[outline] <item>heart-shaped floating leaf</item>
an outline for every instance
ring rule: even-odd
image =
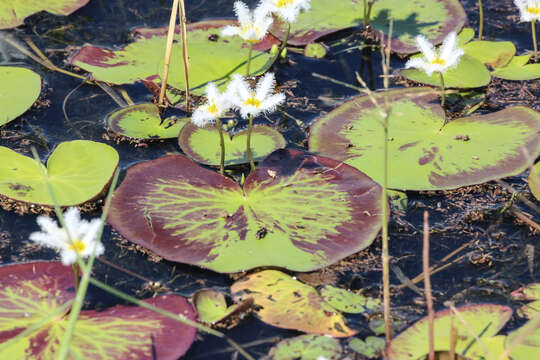
[[[23,24],[25,18],[37,12],[44,11],[57,15],[68,15],[87,4],[90,0],[48,0],[40,1],[18,0],[5,0],[0,3],[0,29],[9,29]]]
[[[519,289],[512,292],[511,295],[513,299],[521,301],[526,300],[532,300],[532,302],[527,303],[517,310],[517,312],[520,316],[525,317],[531,319],[535,317],[540,311],[540,283],[534,283],[536,284],[531,284]]]
[[[179,135],[179,145],[183,152],[193,160],[199,163],[209,165],[219,165],[221,155],[219,134],[215,126],[210,127],[199,127],[192,123],[185,125]],[[286,147],[286,142],[282,135],[276,130],[270,127],[262,125],[255,125],[251,135],[252,150],[254,161],[258,161],[262,160],[275,150]],[[225,152],[225,165],[233,165],[247,163],[249,162],[246,151],[247,130],[235,134],[232,138],[225,132],[224,136]]]
[[[515,331],[511,333],[506,337],[506,341],[505,343],[506,349],[510,351],[510,356],[512,360],[529,360],[538,358],[538,354],[540,353],[540,333],[539,318],[537,314],[536,318],[531,319],[524,325]]]
[[[491,78],[490,73],[481,61],[467,54],[466,54],[461,57],[457,66],[449,70],[443,74],[445,86],[449,88],[473,88],[485,86],[490,82]],[[400,74],[410,80],[425,84],[436,86],[440,86],[441,85],[439,73],[435,73],[429,76],[422,70],[418,69],[405,69],[400,72]],[[413,57],[421,56],[423,55],[416,55]]]
[[[0,66],[0,126],[16,118],[22,114],[32,106],[39,96],[41,89],[41,77],[34,72],[26,68],[16,67]]]
[[[509,80],[523,81],[524,80],[534,80],[540,78],[540,64],[527,64],[531,56],[532,55],[525,55],[521,56],[516,56],[512,59],[508,65],[502,68],[497,69],[491,73],[494,76],[502,79]]]
[[[243,188],[229,178],[199,166],[182,155],[170,155],[151,161],[140,163],[128,169],[126,178],[114,194],[108,220],[125,238],[155,252],[166,259],[200,266],[220,272],[235,272],[262,266],[278,266],[297,271],[311,271],[331,264],[370,245],[381,227],[381,188],[364,174],[347,165],[332,159],[310,155],[294,150],[278,150],[269,156],[260,167],[246,178]]]
[[[337,360],[341,358],[342,349],[338,340],[327,336],[311,335],[308,334],[282,340],[269,351],[268,358],[274,360],[318,360],[322,358],[330,360]]]
[[[325,285],[319,291],[324,300],[337,310],[347,313],[363,313],[376,311],[382,309],[382,304],[380,300],[368,297],[329,285]]]
[[[119,50],[113,50],[92,46],[86,46],[71,60],[72,64],[92,73],[93,77],[99,80],[116,84],[122,84],[133,83],[142,79],[158,81],[163,68],[161,64],[166,44],[167,28],[149,29],[135,29],[136,38],[134,42]],[[221,37],[221,29],[225,26],[236,23],[225,19],[188,24],[187,42],[189,46],[190,61],[190,84],[194,94],[203,95],[205,84],[212,81],[223,87],[234,73],[245,74],[246,62],[249,50],[239,37]],[[178,89],[185,89],[184,67],[182,63],[181,47],[174,45],[170,65],[168,84]],[[271,55],[256,51],[253,55],[251,65],[252,73],[261,71]],[[269,48],[275,41],[265,40],[254,47],[262,51]],[[180,42],[180,34],[174,37]]]
[[[61,143],[48,158],[47,165],[48,180],[54,192],[58,205],[63,206],[78,205],[99,196],[104,190],[112,177],[120,159],[115,149],[105,144],[84,140],[73,141]],[[0,147],[0,194],[9,198],[28,203],[50,206],[55,205],[49,194],[42,172],[42,164],[37,162],[33,159],[22,155],[5,147]]]
[[[221,292],[209,289],[203,289],[196,292],[193,296],[193,304],[199,316],[199,320],[208,324],[216,324],[221,322],[235,314],[247,310],[251,305],[253,300],[249,299],[240,303],[228,306],[225,297]]]
[[[388,97],[392,107],[389,123],[389,156],[388,163],[390,188],[412,190],[450,189],[484,182],[522,173],[540,153],[540,114],[528,108],[516,106],[495,113],[454,119],[444,126],[444,114],[436,94],[424,88],[388,91]],[[321,155],[344,161],[364,172],[378,182],[383,178],[383,131],[380,110],[374,107],[369,97],[358,97],[348,101],[313,123],[309,140],[309,149]],[[379,103],[383,104],[384,92],[376,95]]]
[[[513,43],[508,41],[473,41],[466,44],[464,47],[465,53],[477,59],[483,63],[493,68],[500,68],[505,66],[509,63],[516,53],[516,49]]]
[[[267,270],[251,274],[234,283],[231,287],[234,301],[239,302],[251,297],[257,309],[256,313],[262,321],[277,327],[297,330],[314,334],[327,335],[338,337],[348,337],[357,333],[346,325],[343,316],[339,313],[319,295],[314,288],[294,279],[282,272],[275,270]]]
[[[528,183],[531,191],[538,201],[539,199],[540,201],[540,161],[533,166],[533,167],[529,175]]]
[[[115,111],[107,116],[107,122],[110,129],[117,134],[127,137],[137,139],[164,139],[177,137],[181,129],[190,120],[187,118],[177,119],[169,118],[162,120],[157,105],[150,103],[144,103],[123,108]]]
[[[466,19],[466,13],[458,0],[411,0],[403,2],[397,7],[394,0],[378,0],[373,5],[370,24],[378,39],[386,39],[388,32],[390,18],[393,18],[392,51],[406,54],[418,52],[414,37],[421,34],[427,37],[429,41],[437,44],[442,42],[446,35],[452,31],[459,32]],[[302,46],[312,42],[321,37],[344,29],[360,25],[363,19],[363,1],[339,0],[312,0],[310,10],[300,14],[292,26],[289,44]],[[283,40],[287,24],[277,20],[271,31]]]
[[[511,307],[490,304],[484,305],[469,305],[457,309],[460,316],[453,315],[451,310],[440,311],[435,314],[434,327],[434,351],[449,351],[451,347],[451,323],[455,329],[457,342],[455,346],[456,354],[465,356],[476,336],[481,339],[487,339],[493,337],[502,328],[512,315]],[[429,351],[428,318],[426,317],[415,323],[392,340],[387,349],[387,355],[389,360],[416,360],[426,355]]]
[[[67,289],[73,288],[73,274],[70,268],[58,263],[37,262],[0,267],[0,276],[3,280],[0,284],[0,359],[36,359],[51,360],[55,359],[68,322],[68,317],[64,315],[67,310],[57,313],[66,302],[74,297],[74,292]],[[83,311],[79,316],[69,351],[77,358],[90,359],[152,359],[156,357],[160,359],[176,359],[185,353],[195,338],[195,328],[165,317],[143,308],[130,306],[116,306],[104,311]],[[170,312],[182,315],[193,321],[196,316],[194,311],[184,298],[176,295],[164,295],[144,302]],[[26,336],[15,339],[16,335],[34,327]]]

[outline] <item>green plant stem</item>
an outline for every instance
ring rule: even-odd
[[[90,278],[90,282],[94,285],[126,301],[128,301],[136,305],[154,312],[174,320],[196,328],[201,331],[224,339],[248,360],[254,360],[240,345],[222,333],[218,331],[186,318],[162,309],[157,308],[129,295],[122,292],[94,278]]]
[[[367,19],[367,4],[368,0],[363,0],[363,24],[365,28],[367,25],[368,20]]]
[[[439,72],[440,81],[441,85],[441,105],[444,110],[445,107],[445,87],[444,78],[442,72]]]
[[[75,288],[75,292],[77,292],[79,287],[79,265],[75,263],[71,265],[73,266],[72,267],[74,278]]]
[[[250,164],[251,171],[255,171],[255,166],[251,150],[251,136],[253,125],[253,115],[250,114],[248,127],[247,140],[247,153]]]
[[[370,24],[372,8],[374,4],[374,0],[369,0],[368,4],[367,17],[367,22],[365,26],[370,26]]]
[[[484,22],[483,11],[482,0],[478,0],[479,12],[479,28],[478,39],[481,40],[482,40],[483,36],[483,26]]]
[[[254,42],[250,41],[249,44],[249,49],[247,62],[246,77],[249,77],[250,75],[250,67],[252,55],[253,47]]]
[[[532,38],[533,42],[534,54],[533,56],[535,60],[536,61],[538,57],[538,53],[536,36],[535,23],[536,20],[534,18],[531,22],[532,32]]]
[[[216,124],[220,138],[220,146],[221,150],[220,163],[220,174],[224,176],[224,167],[225,149],[223,131],[221,122],[219,118],[216,118]]]

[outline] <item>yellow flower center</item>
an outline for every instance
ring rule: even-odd
[[[529,7],[527,8],[527,12],[528,12],[534,15],[540,15],[540,7]]]
[[[75,252],[80,253],[84,251],[86,247],[86,246],[83,242],[78,239],[74,239],[73,242],[73,244],[68,244],[68,249]]]
[[[213,102],[212,101],[209,105],[207,110],[210,114],[217,115],[219,111],[215,103]]]
[[[277,7],[280,8],[292,5],[294,2],[294,0],[278,0],[277,3]]]
[[[253,106],[257,108],[259,108],[261,104],[260,100],[256,99],[253,94],[252,97],[248,98],[244,103],[245,106]]]
[[[444,66],[446,62],[445,60],[440,58],[437,55],[432,61],[431,63],[434,64],[436,64]]]

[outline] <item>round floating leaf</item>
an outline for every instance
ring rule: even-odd
[[[445,86],[448,88],[473,88],[485,86],[490,82],[491,78],[490,73],[481,61],[467,54],[466,54],[461,57],[457,66],[449,70],[443,74]],[[400,74],[410,80],[425,84],[436,86],[440,86],[441,85],[439,73],[435,73],[430,76],[427,75],[422,69],[403,69]],[[413,57],[421,56],[423,55],[416,55]]]
[[[92,73],[95,79],[115,84],[133,83],[142,79],[158,81],[163,69],[162,60],[166,44],[167,28],[149,29],[140,28],[135,31],[136,37],[135,41],[120,50],[113,50],[92,46],[86,46],[71,60],[72,64]],[[221,37],[221,29],[236,22],[228,20],[215,20],[188,24],[187,42],[189,46],[190,64],[190,84],[194,94],[203,95],[205,84],[213,80],[222,88],[234,73],[246,74],[246,61],[249,50],[240,37]],[[184,68],[180,46],[174,46],[171,58],[168,81],[168,85],[183,90],[185,86]],[[252,73],[259,72],[271,56],[270,54],[254,51],[251,66]],[[269,48],[273,42],[269,39],[257,44],[255,48],[262,51]],[[181,44],[180,34],[176,34],[175,39]]]
[[[215,126],[203,127],[199,127],[191,123],[187,123],[179,134],[179,145],[184,153],[193,160],[199,163],[209,165],[219,165],[221,154],[219,134]],[[251,136],[252,151],[255,162],[262,160],[275,150],[286,147],[286,142],[282,135],[276,130],[270,127],[262,125],[255,125],[253,129]],[[225,156],[225,165],[232,165],[250,163],[246,152],[247,130],[236,133],[233,137],[227,136],[227,132],[224,132]]]
[[[228,306],[224,295],[220,292],[209,289],[203,289],[196,292],[193,296],[193,303],[199,316],[199,320],[208,324],[216,324],[228,318],[234,314],[247,309],[253,302],[249,299],[241,303]]]
[[[528,179],[530,189],[534,196],[535,196],[537,200],[540,200],[540,161],[533,166]]]
[[[508,41],[473,41],[466,44],[464,47],[465,53],[477,59],[483,63],[493,68],[500,68],[506,66],[514,56],[516,52],[516,49],[513,43]]]
[[[0,29],[9,29],[23,24],[25,18],[38,12],[45,11],[57,15],[68,15],[87,4],[90,0],[48,0],[40,1],[18,0],[5,0],[0,3]]]
[[[164,139],[177,137],[181,129],[190,120],[186,118],[179,119],[169,118],[162,120],[157,105],[150,103],[145,103],[126,107],[115,111],[107,116],[107,122],[110,129],[117,134],[127,137],[137,139]]]
[[[279,271],[273,270],[267,270],[251,274],[234,283],[231,287],[231,292],[235,301],[239,302],[251,297],[257,309],[256,312],[262,321],[277,327],[297,330],[310,333],[338,337],[346,337],[354,335],[355,331],[348,328],[342,315],[335,312],[334,308],[321,297],[314,288],[302,283]]]
[[[324,300],[337,310],[347,313],[363,313],[383,309],[380,300],[363,296],[359,294],[329,285],[326,285],[320,289],[320,293]]]
[[[364,341],[358,338],[354,338],[349,341],[349,346],[356,352],[368,358],[374,358],[379,357],[384,349],[386,344],[385,339],[377,337],[372,336],[368,336]]]
[[[511,293],[512,298],[516,300],[534,300],[526,304],[517,310],[517,312],[520,316],[525,317],[531,319],[535,317],[540,311],[540,283],[534,283],[536,284],[531,284],[517,290]]]
[[[53,360],[57,358],[57,353],[69,320],[65,314],[70,308],[47,319],[60,310],[61,306],[74,297],[73,286],[73,274],[70,268],[54,262],[37,262],[0,267],[0,276],[3,280],[0,284],[0,359],[32,359]],[[175,360],[186,352],[195,338],[195,328],[181,323],[143,308],[131,306],[116,306],[104,311],[82,311],[78,319],[71,343],[70,351],[76,358],[93,359],[150,359],[154,358]],[[194,321],[196,314],[184,298],[176,295],[164,295],[143,302],[180,315]],[[20,333],[33,327],[34,329],[21,338],[13,339]]]
[[[491,338],[502,328],[512,315],[512,309],[506,306],[488,304],[484,305],[469,305],[457,309],[466,325],[454,314],[449,309],[435,313],[434,330],[434,351],[449,351],[451,346],[451,329],[452,317],[457,340],[455,347],[456,354],[466,356],[470,350],[470,346],[475,340],[474,335],[483,340]],[[392,340],[387,349],[387,355],[389,360],[416,360],[429,353],[428,318],[426,317],[415,323]],[[475,334],[470,334],[470,329]]]
[[[26,68],[16,67],[0,66],[0,126],[9,122],[21,115],[32,106],[39,96],[41,89],[41,77],[34,72]],[[0,12],[1,17],[1,9]]]
[[[63,206],[69,206],[81,204],[98,196],[103,192],[110,180],[118,164],[119,158],[118,153],[111,147],[105,144],[83,140],[74,141],[61,143],[50,156],[47,162],[48,180],[54,192],[58,205]],[[22,155],[5,147],[0,147],[0,195],[23,202],[50,206],[54,205],[43,177],[42,164],[37,162],[33,159]]]
[[[506,338],[506,348],[510,350],[510,356],[512,360],[527,360],[536,359],[540,351],[540,328],[538,325],[538,314],[536,318],[529,320],[527,323],[517,330],[509,334]]]
[[[411,0],[403,2],[396,6],[395,0],[378,0],[373,5],[370,24],[377,38],[386,40],[390,18],[393,18],[392,50],[399,53],[414,53],[418,51],[415,40],[416,36],[420,34],[425,36],[433,43],[440,44],[449,32],[454,31],[459,32],[466,20],[466,13],[458,0]],[[337,0],[311,0],[311,9],[300,14],[292,26],[289,44],[302,46],[312,42],[321,37],[347,28],[359,26],[363,19],[363,1]],[[283,40],[287,24],[277,20],[271,31]]]
[[[388,163],[390,188],[412,190],[450,189],[484,182],[522,173],[540,153],[539,135],[540,125],[540,114],[528,108],[516,106],[495,113],[454,119],[444,126],[444,114],[439,102],[437,94],[424,88],[389,91],[388,97],[392,107],[389,123],[389,156]],[[369,97],[353,98],[312,123],[308,149],[321,155],[344,161],[362,171],[379,183],[383,175],[383,132],[380,110],[374,107]],[[375,95],[381,105],[384,97],[383,93]]]
[[[494,76],[502,79],[509,80],[523,81],[524,80],[534,80],[540,78],[540,64],[527,64],[531,56],[532,55],[525,55],[521,56],[516,56],[512,59],[508,65],[502,68],[497,69],[491,73]]]
[[[337,360],[341,358],[342,349],[338,340],[327,336],[311,335],[303,335],[287,339],[281,341],[269,351],[268,357],[273,360],[318,360],[322,358],[330,360]]]
[[[303,54],[307,57],[320,59],[327,55],[327,48],[324,44],[318,43],[310,43],[305,46]]]
[[[128,169],[126,178],[114,194],[108,221],[127,239],[151,250],[169,260],[193,264],[221,272],[235,272],[261,266],[278,266],[297,271],[311,271],[331,264],[370,245],[379,230],[381,221],[380,187],[365,175],[350,166],[331,159],[310,155],[294,150],[278,150],[271,155],[253,172],[246,178],[243,189],[231,179],[199,166],[181,155],[170,155],[151,161],[140,163]]]

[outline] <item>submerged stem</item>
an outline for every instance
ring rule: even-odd
[[[250,68],[252,53],[253,49],[253,45],[254,43],[250,41],[249,44],[249,49],[247,63],[246,77],[249,77],[250,75]]]
[[[536,36],[535,23],[536,19],[533,19],[531,22],[532,32],[533,46],[534,50],[534,54],[533,56],[535,61],[536,61],[538,57],[538,53]]]
[[[221,150],[220,163],[220,174],[223,175],[224,173],[224,165],[225,149],[223,133],[222,125],[220,119],[216,117],[216,124],[220,138],[220,146]]]
[[[247,152],[248,158],[250,163],[251,171],[255,171],[255,167],[253,158],[251,150],[251,136],[253,125],[253,115],[250,115],[249,120],[248,130],[247,137]]]
[[[479,28],[478,39],[481,40],[482,40],[483,36],[483,26],[484,22],[483,11],[482,0],[478,0],[479,12]]]

